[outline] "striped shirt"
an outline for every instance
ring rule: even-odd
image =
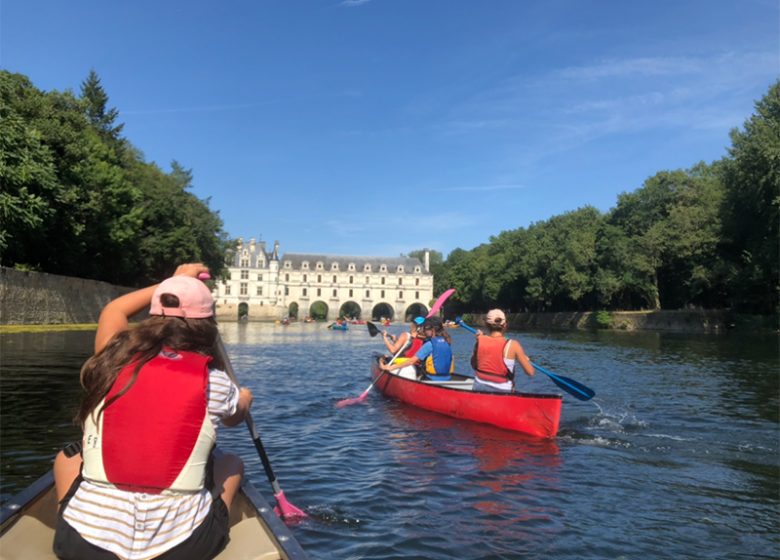
[[[174,495],[165,495],[129,492],[83,480],[64,511],[62,516],[86,541],[128,560],[144,560],[161,554],[187,539],[206,517],[212,502],[212,496],[207,488],[194,493]],[[210,419],[216,429],[222,420],[235,414],[238,402],[238,389],[223,370],[209,369],[208,410]]]

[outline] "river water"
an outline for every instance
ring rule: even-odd
[[[596,390],[595,399],[584,403],[565,395],[559,437],[547,441],[417,410],[372,393],[364,404],[335,409],[338,400],[359,395],[369,384],[370,353],[382,349],[381,338],[371,338],[365,327],[356,326],[347,332],[332,332],[320,324],[223,324],[222,335],[240,380],[254,391],[253,414],[279,480],[290,502],[312,515],[291,529],[313,559],[487,559],[780,558],[780,363],[777,337],[593,332],[518,333],[529,356],[548,369],[579,381]],[[79,397],[78,372],[92,345],[92,332],[0,334],[0,451],[2,455],[0,498],[5,500],[48,469],[55,450],[78,435],[70,420]],[[252,482],[269,498],[272,494],[244,425],[220,433],[221,446],[242,455]],[[459,329],[452,331],[459,371],[465,371],[474,337]],[[556,393],[557,387],[539,374],[523,390]],[[387,328],[400,333],[401,325]]]

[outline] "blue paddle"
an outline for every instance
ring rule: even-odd
[[[583,401],[589,400],[595,396],[595,392],[586,386],[572,379],[562,376],[557,375],[532,362],[532,366],[536,369],[549,377],[556,385],[576,398]],[[461,317],[456,317],[455,322],[467,330],[475,334],[479,331],[463,322]]]

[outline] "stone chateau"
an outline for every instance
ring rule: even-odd
[[[425,252],[424,263],[415,258],[397,257],[369,257],[290,253],[279,256],[279,242],[275,242],[272,250],[267,251],[265,241],[256,241],[253,237],[247,244],[240,239],[228,266],[228,279],[218,281],[214,291],[218,320],[278,320],[288,317],[302,319],[311,316],[333,320],[340,317],[368,320],[384,318],[405,321],[411,316],[425,315],[433,299],[433,277],[429,269],[429,252]]]

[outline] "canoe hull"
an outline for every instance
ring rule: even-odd
[[[424,382],[388,373],[380,377],[382,372],[378,366],[378,356],[372,361],[372,377],[378,390],[386,396],[416,407],[461,419],[493,425],[502,428],[544,438],[556,437],[559,427],[562,399],[561,395],[551,394],[499,393],[477,392],[471,390],[472,380],[465,376],[454,375],[452,383],[438,383]]]

